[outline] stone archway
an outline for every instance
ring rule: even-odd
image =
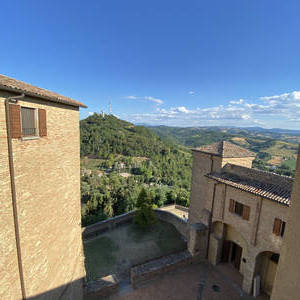
[[[210,238],[209,256],[209,260],[214,266],[221,262],[232,262],[235,267],[243,274],[243,267],[240,268],[241,264],[242,256],[247,256],[247,243],[243,236],[232,226],[228,224],[224,223],[220,221],[215,221],[212,225],[212,232]]]
[[[279,254],[271,251],[265,251],[260,253],[256,256],[255,267],[255,276],[259,276],[260,278],[260,290],[266,294],[270,296],[272,292],[273,285],[277,269],[277,265],[279,260]]]

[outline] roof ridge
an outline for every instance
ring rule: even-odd
[[[198,148],[192,149],[193,151],[197,151],[206,153],[223,157],[228,158],[232,158],[237,157],[235,158],[250,157],[255,157],[256,155],[255,153],[245,148],[225,140],[220,140],[222,141],[217,142],[207,145],[202,146]]]

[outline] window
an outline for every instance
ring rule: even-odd
[[[20,105],[10,104],[9,107],[10,129],[11,135],[12,138],[33,137],[37,136],[42,137],[47,136],[47,127],[46,114],[46,110],[42,109],[38,109],[27,107],[21,107]]]
[[[235,214],[240,215],[238,216],[242,216],[243,214],[243,204],[239,203],[240,202],[235,202],[234,210]]]
[[[280,256],[279,254],[273,253],[270,258],[270,260],[278,264]]]
[[[21,107],[21,114],[22,132],[22,136],[25,137],[31,136],[35,136],[37,135],[36,120],[36,110],[32,108],[25,107]]]
[[[240,216],[245,220],[249,220],[250,214],[250,207],[240,203],[232,199],[230,199],[229,211],[232,213],[233,213]]]
[[[275,235],[283,237],[285,230],[286,222],[285,222],[278,218],[275,218],[273,228],[273,232]]]

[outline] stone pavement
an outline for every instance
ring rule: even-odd
[[[186,221],[187,221],[188,217],[188,212],[176,207],[175,205],[166,205],[168,206],[161,207],[158,209],[163,211],[167,211],[169,212]]]
[[[239,285],[239,276],[232,276],[236,278],[231,278],[231,271],[227,272],[227,267],[214,267],[203,262],[202,264],[192,265],[163,274],[141,286],[136,289],[132,289],[129,285],[121,286],[121,290],[118,295],[116,295],[110,298],[112,300],[165,300],[188,300],[192,299],[197,300],[249,300],[253,300],[254,298],[243,293]],[[256,297],[256,300],[266,300],[269,298],[265,296]]]

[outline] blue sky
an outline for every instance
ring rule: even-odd
[[[275,127],[300,129],[300,0],[262,0],[199,0],[195,1],[161,0],[144,1],[138,0],[56,1],[17,1],[12,0],[1,3],[0,22],[1,41],[0,54],[0,73],[58,92],[84,102],[90,107],[81,111],[81,119],[92,113],[106,110],[111,100],[113,113],[122,118],[133,122],[185,126],[223,125]]]

